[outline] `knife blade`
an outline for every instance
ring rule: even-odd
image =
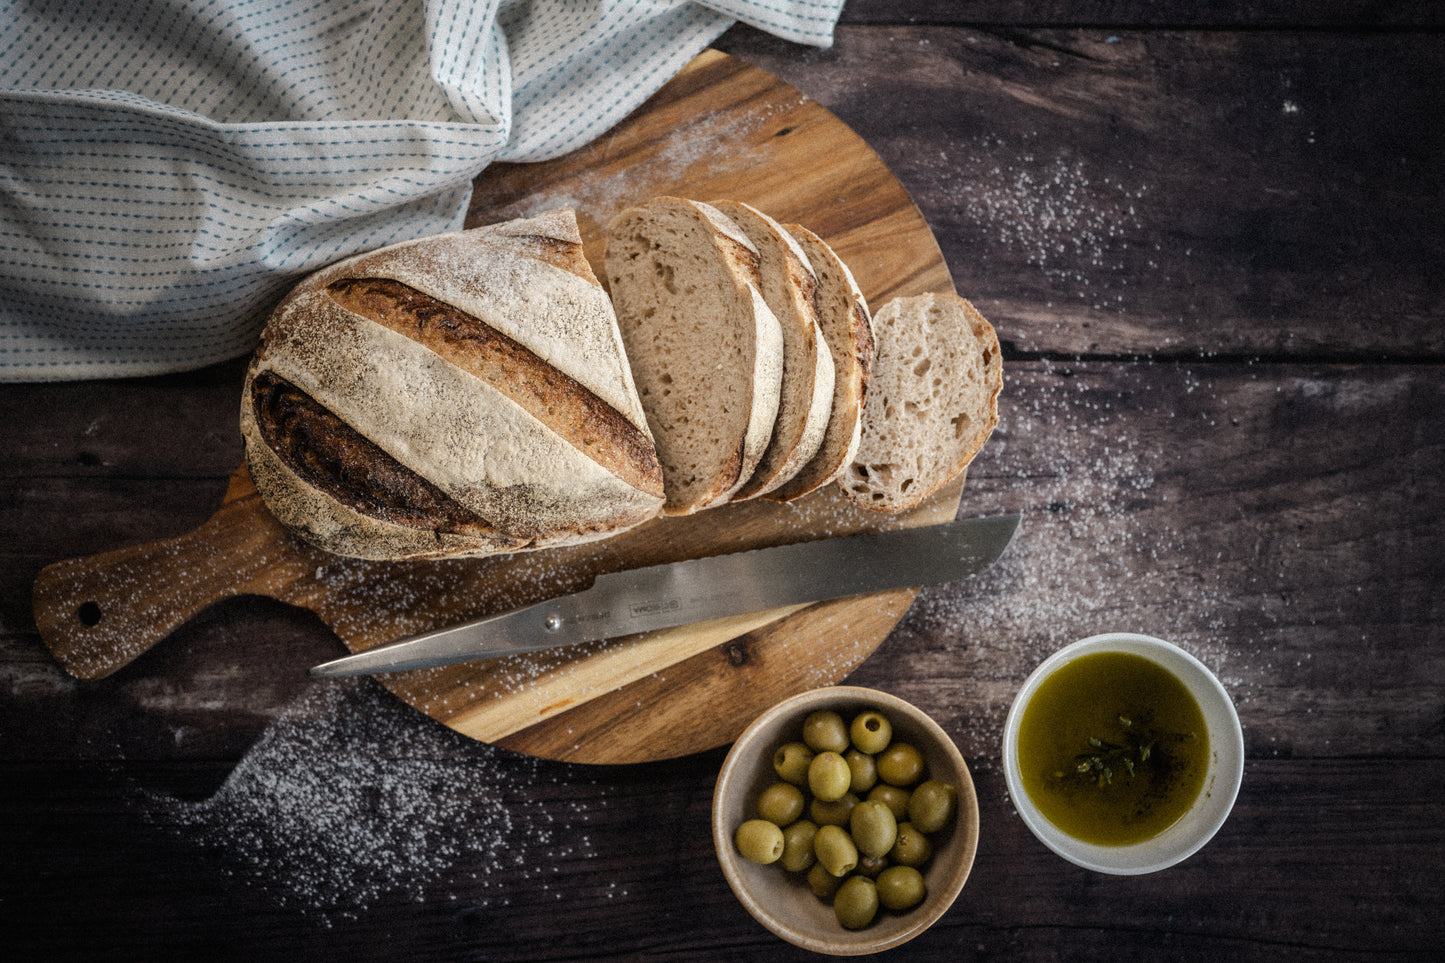
[[[1019,515],[958,520],[946,524],[822,539],[602,574],[587,589],[539,603],[398,640],[312,667],[311,675],[325,677],[360,675],[442,666],[459,662],[521,654],[706,621],[712,619],[899,588],[943,583],[974,575],[991,565],[1005,550],[1020,522]]]

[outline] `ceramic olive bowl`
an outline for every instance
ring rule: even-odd
[[[760,716],[739,736],[723,763],[713,796],[712,829],[717,858],[729,886],[748,912],[773,934],[810,951],[841,956],[874,953],[904,943],[926,930],[947,911],[959,894],[972,868],[978,840],[978,809],[975,788],[962,755],[948,734],[920,709],[895,696],[868,688],[837,686],[809,691],[780,703]],[[877,709],[889,717],[896,741],[911,742],[923,755],[928,777],[951,782],[957,788],[957,812],[952,824],[932,836],[934,854],[922,871],[927,889],[923,903],[901,913],[881,909],[871,925],[851,931],[839,923],[831,902],[815,897],[802,874],[790,873],[777,864],[763,865],[751,862],[739,854],[733,839],[738,825],[755,816],[758,797],[777,777],[772,764],[774,753],[783,743],[800,740],[804,718],[816,710],[834,709],[847,719],[866,709]]]
[[[1030,674],[1014,701],[1006,719],[1002,749],[1005,778],[1014,807],[1031,832],[1047,847],[1071,863],[1098,872],[1116,875],[1135,875],[1155,872],[1175,865],[1201,849],[1225,822],[1236,800],[1243,774],[1244,749],[1241,723],[1228,693],[1210,670],[1183,649],[1160,639],[1133,633],[1107,633],[1081,640],[1056,651]],[[1019,734],[1025,710],[1042,683],[1062,667],[1079,658],[1098,653],[1126,653],[1144,657],[1172,674],[1193,697],[1203,715],[1211,750],[1202,789],[1186,813],[1156,837],[1128,845],[1098,845],[1073,838],[1051,822],[1028,795],[1019,765]]]

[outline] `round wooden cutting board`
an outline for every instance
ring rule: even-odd
[[[958,509],[961,479],[913,513],[892,519],[855,508],[829,487],[788,506],[753,500],[681,518],[660,519],[601,543],[487,559],[382,563],[336,558],[293,539],[271,518],[242,467],[233,477],[223,507],[204,526],[182,537],[49,566],[35,582],[36,620],[43,638],[61,664],[80,678],[98,678],[124,665],[208,604],[243,592],[270,596],[315,612],[353,652],[409,634],[530,603],[583,587],[600,572],[861,531],[947,522]],[[850,266],[874,308],[894,296],[953,289],[934,237],[906,193],[877,156],[837,118],[774,76],[709,50],[613,130],[574,154],[547,163],[492,166],[478,178],[468,217],[469,227],[566,206],[576,210],[594,266],[600,268],[600,228],[622,208],[660,194],[746,201],[785,223],[799,222],[830,242]],[[408,704],[469,737],[541,757],[593,763],[626,763],[675,757],[724,745],[765,708],[794,693],[840,681],[877,648],[907,610],[915,592],[899,590],[556,650],[549,653],[379,676],[380,682]]]

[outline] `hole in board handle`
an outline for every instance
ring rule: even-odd
[[[98,603],[88,600],[80,605],[76,614],[81,623],[87,627],[94,627],[103,619],[103,613]]]

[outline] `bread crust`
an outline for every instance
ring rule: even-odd
[[[243,420],[242,429],[248,469],[269,510],[288,531],[305,541],[337,555],[376,560],[417,559],[482,556],[521,550],[530,547],[526,541],[495,532],[480,518],[473,530],[459,530],[424,518],[414,525],[399,523],[396,518],[382,518],[372,509],[318,487],[312,479],[303,479],[285,458],[264,443],[255,421]]]
[[[818,322],[817,281],[807,255],[780,224],[751,206],[735,201],[711,202],[746,234],[759,253],[760,291],[780,324],[783,342],[783,372],[779,409],[769,443],[751,476],[734,494],[734,501],[765,495],[789,480],[816,455],[823,441],[831,411],[834,388],[834,363]]]
[[[913,509],[966,469],[998,424],[998,401],[1003,381],[1001,349],[994,329],[969,301],[955,294],[925,294],[891,300],[876,315],[879,345],[873,380],[864,409],[862,440],[854,460],[838,482],[847,497],[863,508],[893,514]]]
[[[764,453],[776,419],[782,389],[783,355],[781,328],[761,294],[758,252],[746,235],[719,211],[701,202],[665,196],[622,211],[606,228],[606,275],[663,467],[668,515],[685,515],[728,502],[751,476]],[[712,404],[723,391],[736,396],[732,405]]]
[[[274,311],[250,366],[243,393],[242,428],[253,478],[274,515],[300,536],[336,554],[385,559],[487,554],[592,540],[655,517],[662,503],[661,472],[605,293],[583,258],[574,217],[565,212],[397,245],[343,261],[304,280]]]
[[[833,396],[825,432],[815,456],[782,485],[764,496],[780,502],[792,501],[839,479],[856,456],[862,437],[862,416],[874,362],[875,340],[872,317],[865,297],[847,265],[824,240],[800,224],[788,224],[785,229],[795,239],[808,259],[818,283],[817,300],[820,326],[834,366]]]
[[[326,293],[342,307],[408,337],[497,389],[538,421],[546,423],[593,460],[636,488],[655,487],[659,469],[651,437],[580,383],[548,363],[520,343],[459,310],[390,278],[344,278],[328,285]]]

